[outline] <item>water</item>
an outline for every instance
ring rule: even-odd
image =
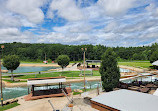
[[[132,70],[120,68],[120,72],[132,72],[134,71],[130,71]]]
[[[4,100],[5,100],[18,97],[25,95],[27,95],[28,89],[27,87],[17,87],[9,88],[5,87],[4,89],[3,87],[3,94]],[[121,81],[125,83],[130,83],[135,80],[137,79],[138,81],[142,80],[143,81],[155,81],[155,79],[158,79],[158,77],[156,76],[154,76],[150,77],[152,76],[149,76],[145,77],[139,77],[130,79],[122,80]],[[86,88],[89,89],[91,85],[91,88],[97,88],[97,86],[101,84],[100,83],[99,81],[89,81],[91,82],[86,82]],[[81,89],[85,88],[82,86],[84,86],[83,82],[80,82],[76,83],[71,83],[71,86],[72,90],[77,89]],[[37,90],[51,88],[58,87],[58,85],[53,85],[55,86],[36,87],[35,90]]]
[[[4,100],[5,100],[18,97],[25,95],[29,94],[28,93],[28,87],[17,87],[9,88],[5,87],[4,89],[3,87],[3,94]],[[98,81],[90,81],[92,82],[87,82],[86,84],[86,88],[89,89],[90,88],[90,84],[91,84],[91,88],[97,88],[98,84],[100,84],[100,82]],[[72,90],[75,89],[83,89],[83,82],[78,82],[80,83],[71,83],[71,86]],[[48,86],[42,87],[35,87],[35,90],[45,89],[49,88],[58,87],[58,85],[54,86],[50,86],[46,87]]]
[[[51,69],[55,69],[58,67],[33,67],[28,66],[24,67],[18,67],[15,71],[14,69],[14,73],[22,73],[33,72],[46,71]],[[120,72],[131,72],[131,70],[120,68]],[[2,66],[2,70],[8,70],[6,68]],[[7,73],[12,73],[10,71]]]
[[[25,95],[27,95],[28,91],[28,88],[26,87],[19,87],[9,88],[5,87],[4,89],[3,87],[3,94],[4,100],[5,100],[18,97]],[[28,72],[44,71],[54,68],[56,67],[19,67],[16,71],[15,69],[15,73]],[[86,82],[86,88],[89,89],[91,85],[91,88],[97,88],[98,84],[100,84],[100,82],[98,81],[93,81],[89,82]],[[83,89],[84,84],[82,83],[84,82],[79,82],[77,83],[71,83],[71,86],[72,90],[75,89]],[[54,86],[42,87],[36,87],[35,90],[45,89],[49,88],[58,87],[58,85]],[[124,69],[120,68],[120,72],[129,72],[132,70]],[[122,81],[128,83],[133,81],[135,79],[129,79],[128,80],[124,80]],[[143,80],[147,81],[151,80],[149,76],[148,78],[144,78]],[[153,80],[155,79],[153,76]],[[138,78],[139,80],[142,78]],[[4,68],[5,67],[1,68],[4,69]]]
[[[56,69],[56,67],[32,67],[26,66],[28,67],[18,67],[15,71],[14,69],[13,73],[22,73],[33,72],[46,71],[50,69]],[[2,67],[2,70],[8,70],[4,67]],[[10,71],[7,73],[12,73]]]
[[[158,77],[156,76],[148,76],[144,77],[140,77],[130,78],[132,79],[127,78],[126,80],[120,80],[125,83],[130,83],[136,80],[138,81],[151,82],[149,81],[155,82],[153,81],[158,80]]]

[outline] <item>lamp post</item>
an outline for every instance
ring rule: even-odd
[[[82,48],[80,49],[84,52],[83,56],[84,60],[84,90],[86,90],[85,85],[85,53],[87,50],[87,48]]]
[[[47,65],[46,56],[46,52],[45,55],[45,62]]]
[[[0,56],[0,74],[1,86],[1,106],[3,106],[3,98],[2,85],[2,78],[1,65],[1,54]],[[1,52],[3,53],[3,51],[4,45],[1,45],[1,50],[2,48]]]

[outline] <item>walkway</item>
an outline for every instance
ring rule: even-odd
[[[30,101],[26,101],[22,98],[24,97],[20,97],[18,98],[19,100],[18,102],[20,105],[11,109],[5,111],[51,111],[53,110],[51,106],[48,101],[49,100],[51,101],[55,109],[62,110],[66,105],[66,103],[67,105],[69,101],[68,100],[66,97],[61,97],[47,98],[36,100]],[[89,105],[83,102],[81,101],[83,101],[83,97],[79,95],[75,95],[74,97],[73,95],[73,98],[77,104],[78,105],[74,105],[73,110],[74,111],[99,111],[95,109],[94,109]],[[96,96],[96,93],[92,94],[95,96]],[[72,96],[71,97],[72,99]],[[79,101],[76,101],[77,100]],[[83,104],[80,104],[81,103]]]

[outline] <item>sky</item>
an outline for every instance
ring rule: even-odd
[[[0,43],[10,43],[14,42],[31,43],[58,43],[72,45],[76,45],[89,44],[96,45],[100,44],[112,47],[121,46],[126,47],[133,46],[137,46],[150,45],[153,43],[158,42],[158,0],[0,0]]]

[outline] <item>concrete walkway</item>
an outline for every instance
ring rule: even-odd
[[[75,65],[71,67],[67,67],[62,70],[64,71],[81,71],[77,68],[77,64],[75,64]]]
[[[21,87],[22,86],[26,87],[27,86],[27,82],[11,83],[9,83],[5,81],[3,81],[3,85],[6,87]],[[66,82],[67,84],[76,82],[80,82],[84,81],[83,77],[78,77],[80,78],[71,79],[67,79]],[[86,77],[86,81],[100,81],[101,79],[101,77],[99,76],[93,76],[91,77]]]
[[[48,101],[49,100],[51,101],[55,109],[62,110],[66,105],[67,104],[69,103],[68,99],[65,97],[60,97],[50,98],[38,99],[40,100],[26,101],[22,98],[24,97],[20,97],[18,98],[19,100],[18,102],[20,105],[11,109],[5,111],[53,111],[52,107],[51,106]],[[76,104],[74,104],[73,111],[99,111],[95,109],[94,109],[89,105],[83,102],[83,97],[80,95],[77,95],[73,96],[74,101],[75,99]],[[93,96],[96,96],[96,93],[94,93]]]

